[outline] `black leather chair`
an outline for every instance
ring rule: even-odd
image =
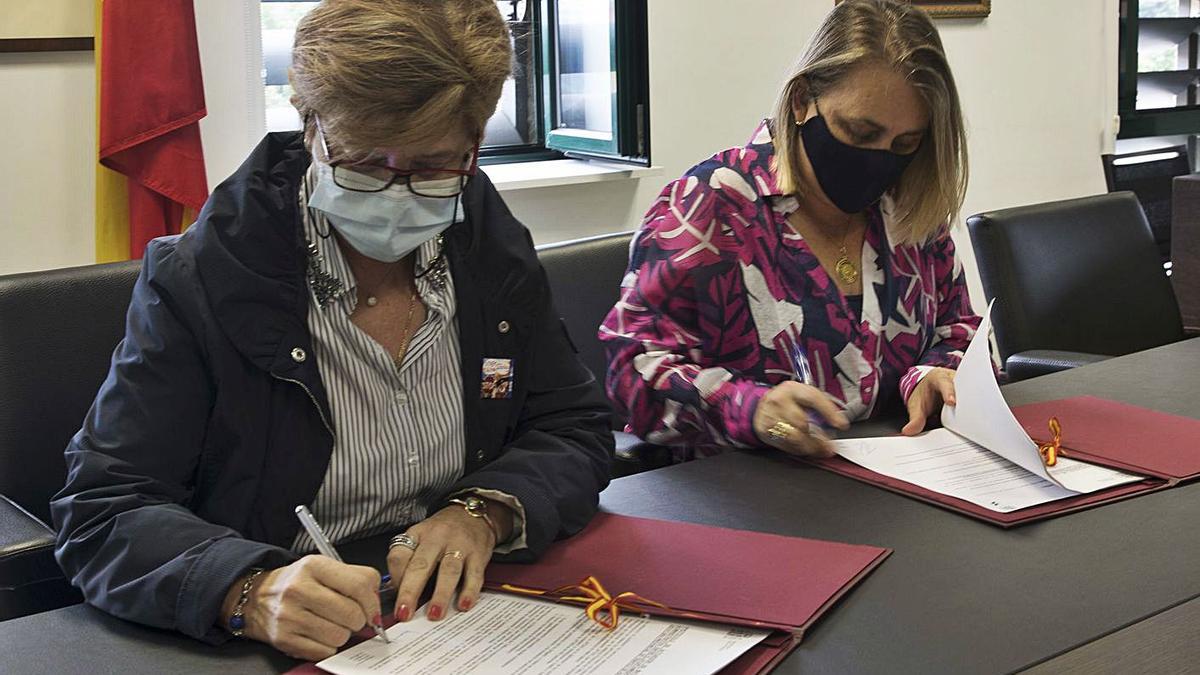
[[[1175,177],[1172,201],[1172,231],[1171,254],[1173,265],[1171,279],[1180,307],[1185,333],[1189,335],[1200,335],[1200,174]]]
[[[621,281],[627,267],[632,232],[621,232],[538,247],[538,256],[547,273],[556,305],[583,362],[603,385],[608,364],[603,345],[596,336],[599,325],[619,297]],[[664,466],[672,462],[669,448],[643,442],[635,436],[623,432],[625,418],[615,414],[616,459],[613,474],[618,477]]]
[[[1130,191],[1000,210],[971,216],[967,222],[987,300],[997,299],[992,318],[1000,355],[1010,379],[1015,381],[1177,341],[1184,337],[1178,304],[1161,263],[1160,254],[1137,198]]]
[[[1161,259],[1164,263],[1171,260],[1172,242],[1173,178],[1192,173],[1191,162],[1186,145],[1174,146],[1120,154],[1103,154],[1101,158],[1108,192],[1132,191],[1142,205]]]
[[[0,410],[0,620],[51,609],[82,600],[65,580],[53,557],[53,534],[49,527],[49,500],[65,482],[64,448],[78,429],[106,374],[113,350],[124,334],[124,317],[141,263],[137,261],[30,273],[0,277]]]

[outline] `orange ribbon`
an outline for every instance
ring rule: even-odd
[[[503,583],[500,588],[506,591],[539,596],[551,597],[557,600],[584,604],[587,617],[604,628],[611,631],[617,627],[621,608],[641,613],[648,607],[668,608],[666,606],[628,591],[612,597],[595,576],[588,576],[577,584],[564,586],[553,591],[548,591],[526,588]]]
[[[1038,450],[1046,466],[1051,467],[1056,466],[1058,457],[1061,452],[1061,444],[1062,434],[1060,422],[1056,416],[1049,419],[1049,429],[1052,435],[1051,440],[1046,442],[1039,442],[1039,446]]]

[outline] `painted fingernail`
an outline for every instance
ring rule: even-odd
[[[373,625],[382,625],[382,619],[381,614],[377,613],[373,618]]]
[[[403,622],[408,621],[411,615],[411,611],[407,605],[402,604],[398,606],[396,613],[396,617],[397,621]]]
[[[461,611],[468,611],[473,605],[473,601],[469,598],[462,598],[459,603],[459,607]]]
[[[441,619],[443,610],[439,605],[432,605],[428,611],[428,616],[430,620],[436,621]]]

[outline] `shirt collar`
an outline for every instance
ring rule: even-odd
[[[773,122],[768,119],[764,119],[755,130],[744,150],[752,167],[757,169],[754,173],[760,183],[757,187],[760,194],[769,197],[776,197],[783,196],[778,184],[777,164],[773,139]]]
[[[357,282],[350,266],[332,234],[331,225],[323,213],[308,207],[308,195],[315,177],[315,165],[310,167],[301,183],[300,197],[305,239],[309,248],[309,285],[317,306],[323,309],[337,300],[347,296],[353,302],[356,297]]]

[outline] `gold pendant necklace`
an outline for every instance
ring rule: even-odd
[[[848,285],[852,285],[857,282],[859,276],[859,272],[856,266],[850,261],[844,240],[839,249],[840,256],[835,264],[835,271],[842,281]]]

